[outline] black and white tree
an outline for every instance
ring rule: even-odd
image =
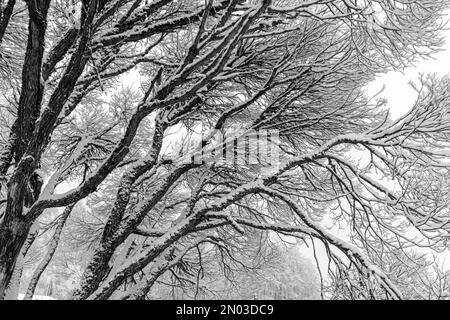
[[[322,274],[322,289],[333,283],[332,295],[337,298],[384,298],[435,297],[428,293],[437,290],[435,279],[446,282],[446,275],[424,262],[420,275],[412,280],[398,277],[397,272],[414,272],[416,248],[437,252],[447,251],[450,226],[449,199],[450,78],[425,75],[415,82],[418,98],[407,114],[392,120],[383,99],[366,96],[366,88],[377,76],[392,69],[401,70],[441,50],[447,0],[215,0],[197,1],[181,0],[127,1],[119,0],[27,1],[0,0],[0,299],[16,291],[26,259],[37,237],[49,237],[26,287],[30,299],[45,269],[70,246],[85,248],[87,255],[79,264],[83,269],[71,297],[75,299],[146,299],[152,297],[152,289],[170,283],[187,291],[192,298],[203,287],[207,271],[246,272],[249,255],[263,260],[276,237],[280,243],[294,238],[302,245],[317,245],[328,257],[328,270]],[[279,135],[279,161],[276,167],[216,161],[178,161],[172,155],[187,150],[189,159],[212,147],[212,138],[198,139],[200,132],[228,132],[238,127],[241,131],[276,130]],[[345,228],[342,238],[324,226],[330,222]],[[406,281],[420,282],[418,294],[407,291]],[[131,75],[137,82],[132,86],[122,85]],[[258,233],[260,251],[250,245]],[[48,219],[48,211],[60,213]]]

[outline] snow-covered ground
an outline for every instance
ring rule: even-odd
[[[54,298],[49,296],[35,295],[34,295],[32,300],[57,300]],[[23,300],[23,299],[25,295],[23,294],[19,294],[18,298],[19,300]]]

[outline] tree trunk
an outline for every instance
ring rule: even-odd
[[[36,288],[41,276],[51,261],[58,246],[61,234],[64,227],[65,223],[70,215],[75,204],[66,207],[63,213],[60,217],[56,228],[53,236],[49,245],[48,250],[40,263],[34,272],[30,281],[24,300],[31,300],[35,292]]]
[[[40,1],[26,1],[29,14],[27,46],[22,73],[22,83],[19,100],[16,123],[13,127],[17,132],[13,134],[18,139],[14,149],[14,158],[17,166],[8,183],[8,189],[7,204],[3,219],[0,223],[0,299],[4,299],[6,290],[8,287],[15,268],[16,261],[26,240],[33,222],[23,216],[24,200],[29,208],[36,198],[40,190],[29,190],[28,185],[39,160],[31,156],[22,157],[28,147],[28,142],[33,136],[35,122],[39,116],[44,87],[41,70],[43,56],[45,49],[45,34],[47,25],[46,18],[51,0],[42,0]],[[10,153],[6,158],[9,159]]]
[[[17,260],[15,268],[5,296],[5,300],[18,300],[19,296],[19,292],[23,270],[23,265],[25,262],[26,256],[34,241],[39,233],[39,228],[37,224],[34,224],[34,227],[32,227],[27,237],[26,243],[23,246],[20,254]]]
[[[4,300],[6,291],[9,286],[15,268],[16,262],[21,252],[22,247],[26,241],[31,225],[31,224],[24,222],[21,218],[16,218],[11,221],[5,221],[0,227],[0,296],[0,300]]]
[[[96,250],[92,259],[83,276],[82,281],[79,288],[73,292],[72,299],[77,300],[82,300],[86,299],[97,289],[101,282],[107,275],[109,273],[109,269],[108,264],[116,248],[110,245],[108,246],[104,246]]]
[[[2,41],[11,17],[12,16],[16,0],[9,0],[6,5],[5,8],[0,7],[0,45]]]

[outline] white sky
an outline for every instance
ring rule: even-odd
[[[385,88],[380,96],[387,98],[392,117],[397,118],[407,112],[412,106],[417,96],[416,93],[409,84],[410,81],[417,83],[420,73],[435,73],[441,77],[450,73],[450,28],[449,30],[442,31],[446,38],[446,43],[442,51],[433,55],[430,59],[415,64],[415,66],[405,69],[404,72],[398,72],[392,71],[384,75],[378,77],[369,88],[368,93],[371,94],[376,94],[385,84]]]

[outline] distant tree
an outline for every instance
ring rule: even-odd
[[[179,266],[156,281],[148,297],[152,299],[204,299],[208,300],[221,299],[316,299],[320,298],[320,287],[318,274],[312,262],[301,255],[297,248],[279,241],[272,242],[266,238],[269,234],[258,232],[248,237],[239,237],[238,242],[246,249],[236,248],[231,252],[233,246],[229,243],[227,252],[203,252],[201,264],[193,255],[184,260],[184,264]],[[188,272],[192,273],[191,280],[186,276]],[[189,272],[182,270],[188,266]]]
[[[365,96],[365,89],[374,77],[392,68],[401,69],[441,48],[442,13],[447,7],[447,0],[359,0],[206,0],[137,0],[0,1],[0,73],[2,90],[0,120],[0,299],[4,298],[15,271],[20,267],[20,255],[34,224],[51,208],[68,208],[84,200],[90,211],[74,236],[92,248],[73,299],[148,299],[156,282],[176,272],[183,283],[199,283],[198,272],[209,254],[218,253],[227,261],[249,249],[238,245],[249,233],[270,232],[323,243],[330,260],[329,271],[377,298],[402,298],[401,291],[383,270],[372,253],[400,250],[414,245],[443,251],[449,234],[448,182],[441,178],[448,174],[450,80],[424,76],[417,88],[419,97],[408,113],[398,120],[390,119],[382,101]],[[279,135],[277,164],[211,161],[182,161],[173,155],[184,151],[188,160],[214,147],[213,131],[231,132],[237,127],[241,130],[274,130]],[[347,225],[345,242],[323,226],[326,221]],[[118,82],[131,72],[140,83],[139,88],[124,88]],[[198,130],[205,134],[200,140]]]
[[[420,254],[413,252],[406,254],[400,251],[396,251],[381,255],[383,259],[381,264],[394,283],[401,291],[405,299],[422,300],[446,300],[450,298],[449,290],[450,272],[442,269],[438,262],[429,258],[427,254]],[[355,270],[351,271],[353,282],[347,276],[343,277],[339,272],[334,273],[324,291],[324,294],[331,299],[374,299],[380,294],[374,286],[361,281],[359,276]]]
[[[239,274],[236,280],[236,289],[231,291],[231,295],[227,295],[226,298],[241,299],[260,299],[265,300],[270,299],[293,300],[303,300],[320,299],[320,285],[318,273],[312,262],[304,257],[299,253],[298,248],[279,248],[277,253],[259,270],[251,271],[243,274]]]

